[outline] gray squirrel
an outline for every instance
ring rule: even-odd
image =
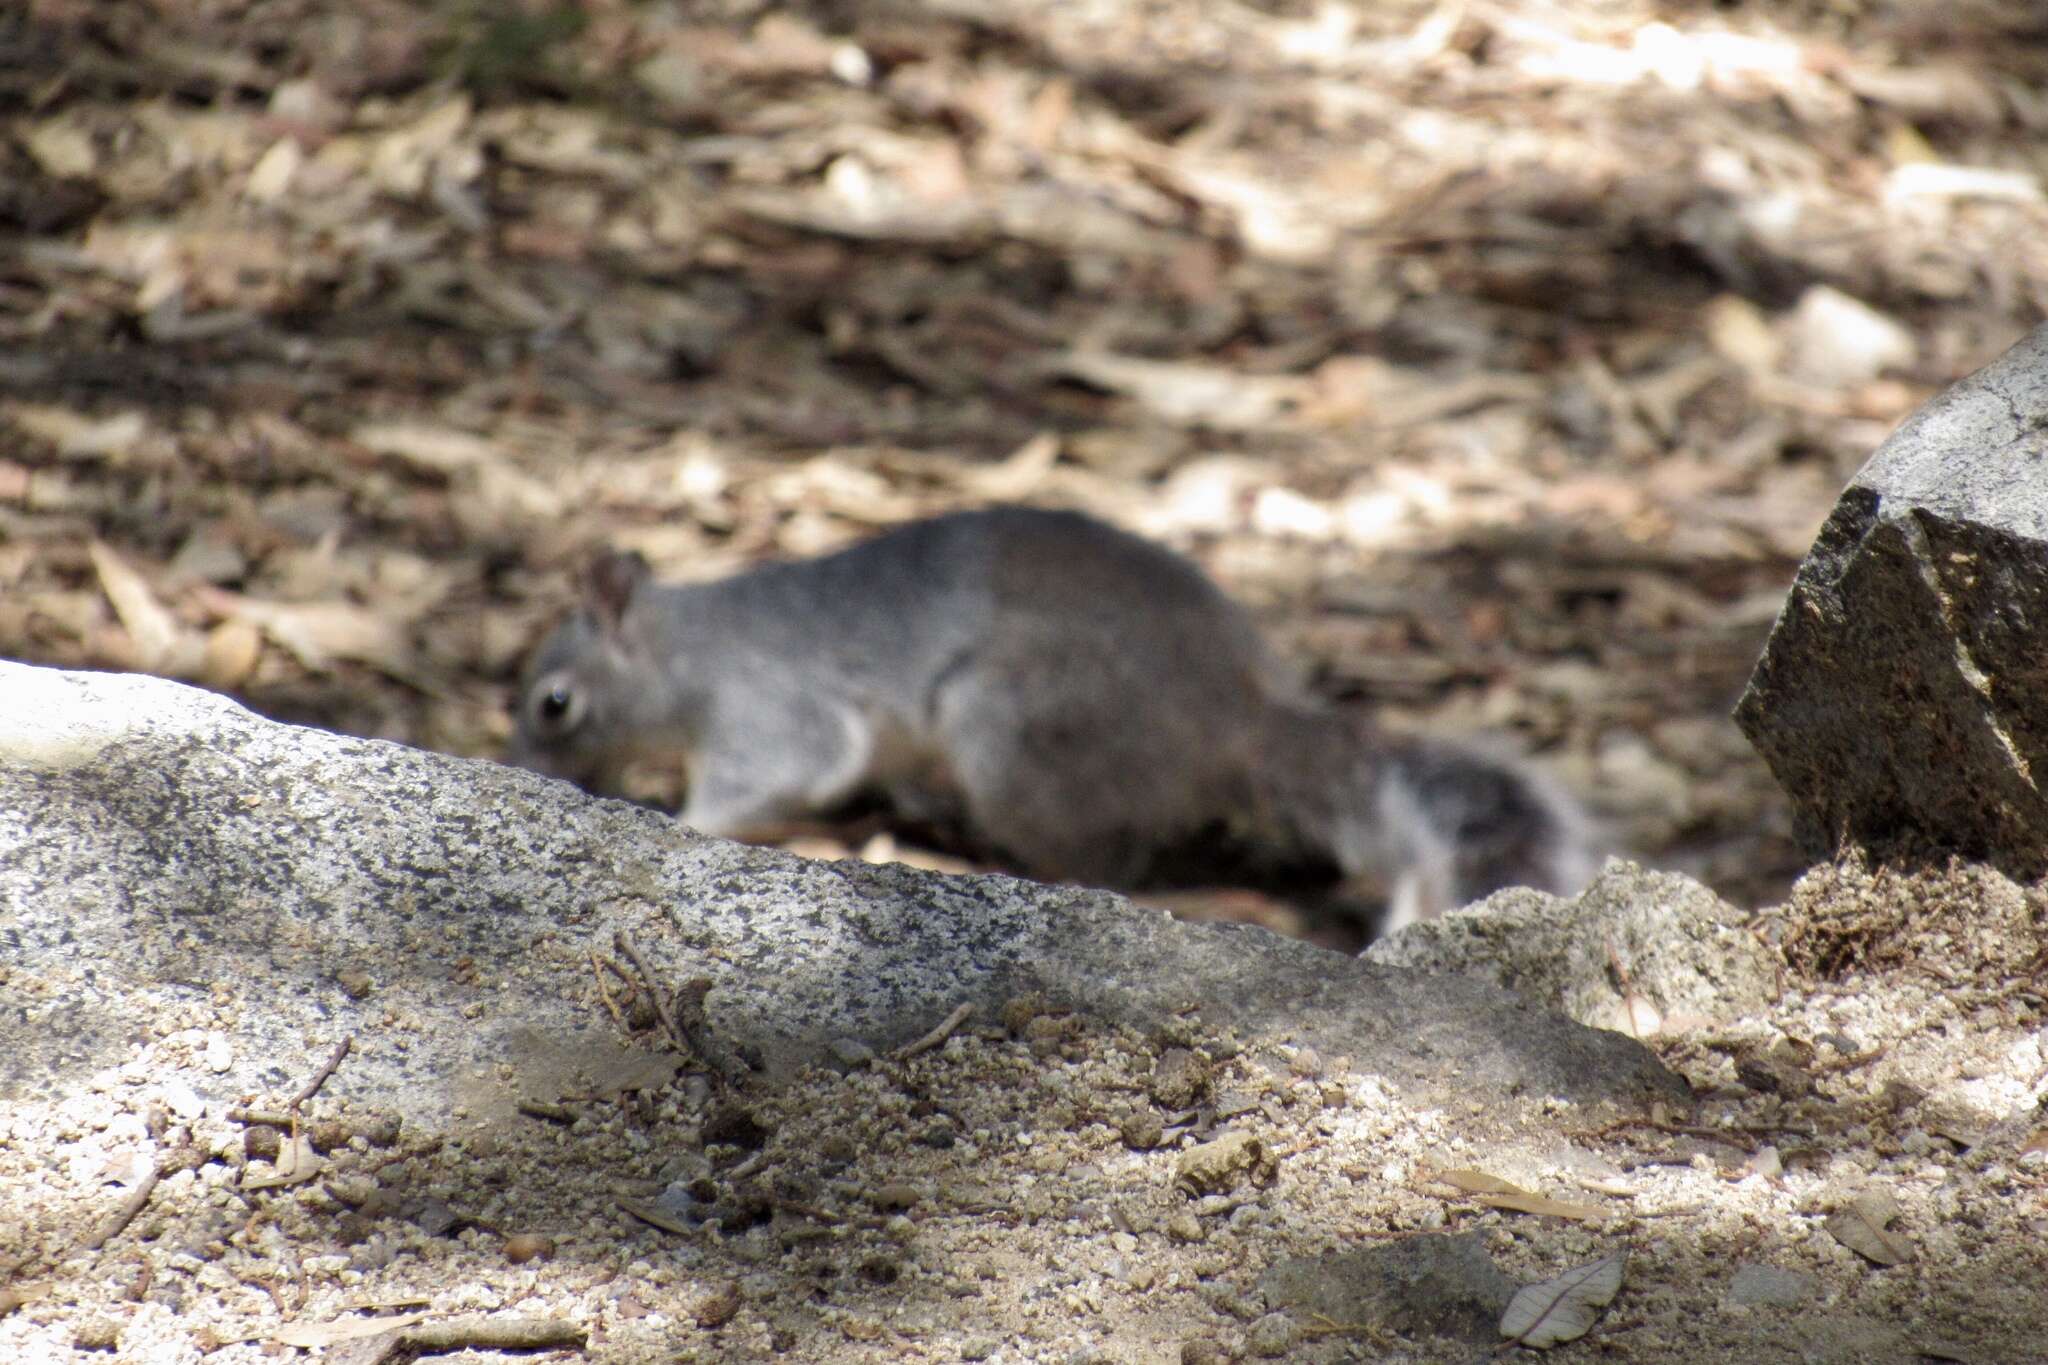
[[[518,696],[513,761],[602,789],[628,764],[657,754],[681,757],[689,779],[681,819],[709,835],[752,837],[877,796],[902,818],[958,827],[979,851],[1042,879],[1127,889],[1205,884],[1335,883],[1341,904],[1381,907],[1384,932],[1514,884],[1574,892],[1592,871],[1584,820],[1570,799],[1518,765],[1448,741],[1384,733],[1355,712],[1312,699],[1264,643],[1249,615],[1185,558],[1079,513],[1004,507],[918,520],[833,555],[767,565],[704,585],[659,585],[638,554],[604,554],[591,566],[583,603],[538,648]]]

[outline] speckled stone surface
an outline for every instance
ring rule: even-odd
[[[834,1039],[893,1046],[920,1035],[963,1001],[994,1017],[1005,1000],[1028,990],[1100,1017],[1156,1026],[1185,1010],[1252,1043],[1286,1037],[1422,1097],[1494,1094],[1631,1102],[1683,1093],[1679,1082],[1631,1039],[1586,1028],[1483,983],[1376,967],[1247,927],[1187,926],[1113,896],[995,877],[946,877],[903,868],[821,863],[697,836],[659,813],[593,797],[526,771],[271,723],[212,693],[149,677],[70,673],[0,663],[0,1051],[0,1100],[73,1081],[118,1054],[179,993],[232,993],[248,1031],[220,1093],[268,1089],[311,1072],[341,1034],[357,1034],[357,1051],[331,1084],[421,1113],[450,1103],[502,1108],[571,1074],[595,1079],[628,1061],[592,988],[589,950],[610,953],[615,928],[627,928],[669,984],[709,977],[708,1016],[721,1042],[755,1052],[771,1074],[824,1057]]]
[[[1729,1022],[1762,1014],[1778,993],[1781,961],[1748,931],[1744,915],[1701,884],[1679,873],[1650,870],[1613,859],[1579,897],[1565,898],[1526,888],[1506,888],[1473,905],[1409,927],[1368,947],[1367,960],[1420,973],[1473,975],[1595,1027],[1635,1033],[1652,1031],[1659,1020],[1681,1019]]]

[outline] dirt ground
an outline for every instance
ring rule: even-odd
[[[301,1127],[317,1165],[292,1178],[290,1128],[275,1115],[300,1076],[237,1111],[201,1103],[195,1089],[233,1053],[240,1000],[165,989],[162,1024],[123,1067],[0,1120],[0,1184],[8,1193],[13,1271],[0,1295],[0,1354],[10,1360],[254,1361],[312,1345],[351,1365],[412,1358],[401,1333],[431,1325],[493,1360],[479,1317],[566,1362],[801,1361],[1193,1362],[1254,1359],[1468,1361],[1493,1353],[1508,1291],[1621,1257],[1619,1292],[1559,1360],[1818,1362],[2036,1361],[2048,1322],[2048,1061],[2041,1024],[2048,898],[1975,868],[1870,869],[1854,863],[1813,874],[1757,928],[1785,949],[1783,993],[1764,1017],[1680,1020],[1647,1041],[1695,1090],[1689,1108],[1629,1114],[1537,1096],[1478,1095],[1447,1107],[1414,1104],[1339,1058],[1288,1045],[1246,1048],[1181,1016],[1113,1028],[1025,1000],[947,1031],[917,1056],[879,1055],[849,1039],[781,1090],[722,1093],[649,1042],[644,1072],[507,1106],[480,1075],[479,1112],[452,1110],[441,1132],[417,1132],[376,1111],[315,1097]]]
[[[1700,1113],[1575,1139],[1408,1109],[1326,1060],[1241,1055],[1213,1038],[1210,1098],[1166,1107],[1148,1097],[1162,1035],[995,1033],[758,1101],[759,1151],[702,1134],[707,1108],[683,1089],[491,1135],[493,1170],[546,1174],[475,1189],[463,1146],[353,1145],[345,1180],[252,1210],[215,1159],[165,1178],[140,1235],[68,1260],[80,1203],[158,1121],[121,1102],[123,1080],[65,1103],[60,1131],[8,1134],[0,1174],[41,1219],[21,1250],[0,1249],[0,1350],[63,1360],[117,1336],[121,1358],[167,1360],[369,1301],[565,1315],[594,1329],[593,1359],[1204,1359],[1275,1348],[1290,1359],[1473,1358],[1390,1325],[1272,1317],[1261,1277],[1274,1263],[1427,1229],[1471,1230],[1508,1275],[1530,1281],[1629,1248],[1617,1301],[1570,1359],[2041,1359],[2044,1205],[2039,900],[1977,872],[1825,873],[1802,889],[1785,805],[1727,717],[1800,557],[1842,482],[1900,416],[2039,321],[2048,293],[2046,30],[2032,5],[1575,3],[686,4],[401,4],[391,0],[33,0],[0,14],[0,654],[68,666],[143,669],[215,685],[271,715],[473,755],[500,750],[510,683],[592,545],[637,547],[678,578],[827,548],[923,512],[1006,498],[1084,507],[1194,554],[1331,694],[1378,706],[1392,724],[1504,732],[1592,805],[1620,850],[1707,880],[1788,947],[1786,993],[1774,1014],[1656,1043],[1702,1092]],[[1186,1146],[1235,1123],[1279,1156],[1273,1181],[1195,1213],[1171,1185]],[[1602,1210],[1600,1219],[1483,1210],[1427,1172],[1474,1168]],[[1895,1198],[1909,1261],[1879,1269],[1823,1228],[1867,1190]],[[723,1231],[658,1232],[614,1206],[701,1180]],[[1748,1282],[1785,1303],[1730,1304],[1731,1275],[1754,1264],[1811,1277]],[[510,1265],[500,1232],[553,1236],[555,1259]],[[1181,1136],[1133,1149],[1123,1125],[1149,1108]],[[243,1152],[240,1130],[207,1115],[192,1150]],[[195,1016],[153,1046],[191,1048],[222,1020]]]

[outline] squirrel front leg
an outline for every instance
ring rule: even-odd
[[[875,745],[872,728],[855,710],[813,698],[785,698],[775,717],[762,714],[769,695],[755,690],[740,704],[712,712],[706,739],[690,762],[688,793],[680,817],[686,825],[714,836],[763,842],[845,803],[870,779]]]

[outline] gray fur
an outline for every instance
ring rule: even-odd
[[[1265,645],[1247,614],[1179,555],[1075,513],[1003,508],[921,520],[834,555],[764,567],[708,585],[664,586],[646,580],[637,561],[604,565],[607,587],[542,644],[520,693],[514,760],[592,785],[608,785],[627,762],[659,752],[683,757],[691,779],[682,819],[705,832],[742,838],[829,811],[869,791],[906,814],[955,819],[986,849],[1043,878],[1129,888],[1200,878],[1221,849],[1251,876],[1320,865],[1342,874],[1349,895],[1389,906],[1392,920],[1410,923],[1512,883],[1572,891],[1591,870],[1583,820],[1570,800],[1517,765],[1447,742],[1389,735],[1307,696]]]

